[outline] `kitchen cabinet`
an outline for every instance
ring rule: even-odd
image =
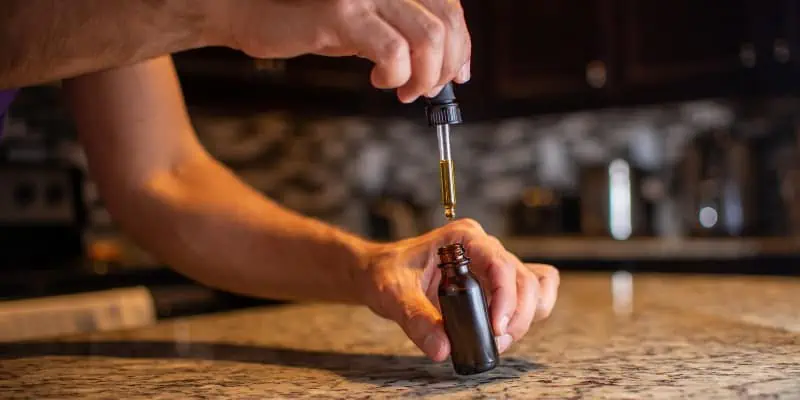
[[[783,29],[788,47],[789,52],[785,55],[792,67],[796,75],[800,73],[800,0],[786,0],[783,4],[783,13],[781,14],[784,18]],[[782,38],[780,35],[777,39],[776,53],[784,57],[782,45]]]
[[[466,121],[608,106],[631,105],[717,96],[796,92],[800,73],[800,0],[708,0],[701,2],[690,0],[659,1],[655,0],[509,0],[493,2],[462,0],[472,39],[472,81],[455,89]],[[201,49],[178,57],[179,73],[189,84],[184,87],[192,100],[201,97],[213,102],[225,98],[247,107],[314,110],[396,117],[422,118],[421,105],[401,105],[393,94],[374,89],[370,82],[371,61],[354,57],[301,56],[285,60],[255,60],[235,51]]]
[[[256,60],[237,50],[217,47],[187,50],[174,54],[173,59],[187,104],[191,107],[223,109],[227,112],[248,112],[268,107],[264,104],[281,87],[284,91],[287,85],[285,60]]]
[[[369,61],[352,57],[329,58],[309,55],[287,59],[255,59],[239,51],[223,48],[205,48],[182,52],[173,56],[187,103],[193,107],[237,113],[247,113],[274,110],[302,111],[313,110],[318,114],[365,113],[370,102],[370,89],[369,74],[371,65]]]
[[[246,82],[250,84],[264,84],[277,85],[286,84],[286,62],[282,60],[258,60],[248,56],[244,53],[236,50],[218,47],[194,49],[174,54],[173,58],[177,71],[181,77],[186,79],[221,80],[231,83]]]
[[[316,114],[320,112],[331,114],[369,113],[375,98],[379,95],[371,83],[370,78],[371,71],[374,64],[369,60],[353,56],[339,57],[328,57],[317,55],[304,55],[285,60],[287,81],[290,88],[288,92],[282,94],[282,106],[303,112],[308,111]]]
[[[750,40],[747,0],[708,0],[700,2],[691,0],[616,0],[620,24],[616,36],[621,50],[620,77],[624,95],[639,98],[644,95],[657,96],[663,99],[676,95],[687,96],[717,95],[737,87],[747,69],[755,67],[757,60],[754,44]]]
[[[505,1],[491,2],[489,13],[493,22],[489,36],[490,84],[491,95],[502,101],[517,102],[538,102],[581,101],[604,96],[610,79],[608,71],[613,49],[611,30],[613,25],[611,0],[563,0],[559,1]]]
[[[327,57],[315,55],[304,55],[287,60],[287,74],[289,82],[294,86],[302,87],[306,90],[320,89],[325,90],[362,91],[371,88],[370,75],[373,63],[368,60],[357,57]]]
[[[750,23],[750,33],[755,55],[755,66],[749,80],[749,91],[759,93],[767,92],[776,93],[785,93],[798,89],[798,81],[797,76],[800,71],[800,37],[798,33],[798,24],[800,20],[800,0],[787,0],[767,1],[749,0],[747,4]]]

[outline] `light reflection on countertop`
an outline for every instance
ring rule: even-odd
[[[447,363],[437,364],[427,361],[396,325],[360,307],[305,304],[256,309],[182,319],[134,330],[72,337],[55,342],[0,345],[0,396],[4,398],[183,398],[389,398],[422,396],[433,398],[568,398],[630,398],[659,397],[742,398],[766,395],[800,399],[800,278],[721,277],[673,275],[625,275],[617,274],[613,285],[610,274],[564,274],[558,305],[551,319],[535,327],[504,355],[501,367],[477,377],[456,377]]]

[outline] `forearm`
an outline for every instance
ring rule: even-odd
[[[322,223],[291,212],[275,204],[245,184],[208,154],[197,139],[183,103],[178,80],[168,56],[133,65],[64,81],[64,91],[73,111],[80,140],[85,149],[90,172],[109,211],[123,230],[160,260],[187,275],[208,285],[248,295],[286,299],[310,299],[349,302],[359,302],[356,278],[365,266],[365,256],[374,245]]]
[[[241,294],[278,299],[314,300],[359,303],[358,278],[366,266],[368,252],[376,245],[323,223],[294,213],[270,201],[240,181],[230,171],[209,159],[153,178],[142,188],[124,189],[120,187],[106,188],[112,212],[119,223],[145,247],[177,270],[205,284]]]
[[[162,55],[188,49],[212,45],[221,45],[224,36],[213,18],[220,18],[221,7],[213,4],[215,0],[134,0],[119,1],[97,0],[5,0],[0,8],[0,47],[3,52],[0,62],[0,88],[19,87],[47,82],[129,64]]]

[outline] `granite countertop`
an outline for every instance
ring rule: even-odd
[[[738,398],[761,397],[800,398],[800,278],[715,277],[662,275],[635,275],[632,300],[628,303],[624,294],[613,298],[609,274],[564,274],[560,299],[552,318],[538,326],[504,355],[501,366],[483,375],[462,378],[453,374],[448,363],[435,364],[426,360],[397,326],[359,307],[307,304],[277,306],[175,320],[142,329],[79,336],[50,341],[0,345],[0,398],[26,398],[192,399],[199,398],[392,398],[403,397],[456,398]]]

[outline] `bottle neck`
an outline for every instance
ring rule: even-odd
[[[441,271],[443,277],[448,278],[463,275],[467,275],[469,272],[469,267],[468,263],[464,263],[456,264],[448,263],[450,264],[440,264],[439,267]]]
[[[439,267],[442,271],[443,277],[451,277],[459,275],[464,275],[468,273],[470,260],[466,255],[464,247],[460,243],[456,243],[439,248],[438,253],[440,261]]]

